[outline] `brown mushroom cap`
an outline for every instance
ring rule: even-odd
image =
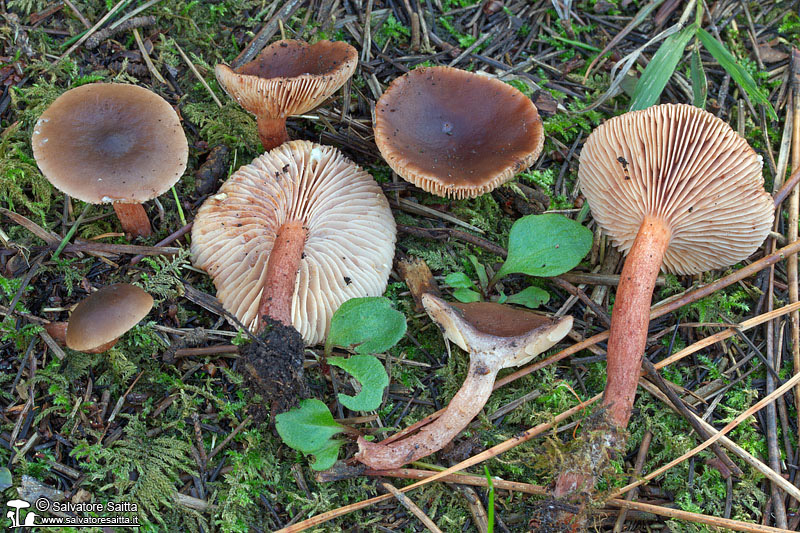
[[[375,112],[375,141],[382,155],[393,170],[406,180],[435,195],[459,198],[473,198],[492,190],[532,164],[542,150],[544,137],[542,123],[535,105],[522,93],[513,87],[496,79],[448,67],[417,68],[394,80],[378,101]]]
[[[307,344],[316,344],[325,338],[333,312],[345,301],[353,297],[378,296],[385,290],[393,258],[396,227],[390,208],[380,188],[370,175],[345,157],[335,148],[306,141],[290,141],[260,156],[234,173],[215,196],[208,199],[199,210],[194,223],[191,248],[194,264],[212,275],[222,305],[250,328],[255,328],[259,303],[264,285],[265,267],[279,229],[288,222],[300,219],[308,232],[296,280],[292,306],[292,324],[301,334]]]
[[[153,298],[141,288],[130,284],[121,283],[104,287],[88,296],[76,306],[69,319],[66,336],[66,344],[71,349],[79,351],[88,351],[111,342],[120,337],[145,317],[153,307]]]
[[[501,357],[500,369],[525,364],[537,355],[550,348],[570,332],[574,319],[570,316],[555,318],[493,302],[449,303],[431,294],[423,294],[422,301],[428,314],[442,329],[445,336],[464,350],[472,354],[481,352],[484,357]]]
[[[252,61],[234,70],[222,63],[215,67],[216,76],[223,89],[246,110],[256,115],[276,119],[304,113],[313,109],[329,97],[351,77],[357,64],[358,58],[356,49],[342,41],[320,41],[312,45],[298,40],[282,40],[269,45]]]
[[[39,167],[47,179],[56,187],[69,195],[89,203],[143,203],[165,192],[180,179],[186,166],[188,155],[188,144],[177,114],[166,100],[148,90],[134,85],[95,83],[74,88],[60,95],[37,121],[32,139],[33,153]]]
[[[580,155],[579,178],[581,190],[589,202],[594,218],[623,252],[630,249],[644,219],[648,215],[664,220],[671,232],[671,241],[664,257],[662,269],[671,273],[691,274],[735,264],[752,254],[765,239],[773,224],[774,208],[771,196],[763,189],[762,158],[727,124],[711,114],[693,106],[682,104],[663,104],[612,118],[593,131],[587,140]]]

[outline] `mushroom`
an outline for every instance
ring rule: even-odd
[[[377,102],[374,123],[375,141],[382,155],[391,168],[404,179],[435,195],[458,198],[473,198],[490,191],[511,179],[534,162],[542,150],[544,137],[541,119],[535,106],[528,97],[513,87],[496,79],[448,67],[417,68],[394,80]]]
[[[426,292],[422,297],[423,304],[430,317],[442,330],[445,337],[469,353],[470,363],[466,379],[445,410],[436,420],[425,426],[417,433],[389,444],[371,443],[360,437],[358,441],[359,451],[354,458],[375,470],[393,469],[427,456],[439,450],[449,442],[482,410],[492,391],[496,376],[501,369],[525,364],[537,355],[553,346],[571,330],[573,320],[571,316],[553,318],[495,303],[483,302],[450,304]]]
[[[689,105],[664,104],[614,117],[593,131],[587,140],[580,155],[579,182],[596,221],[627,256],[622,272],[614,303],[607,354],[607,383],[602,400],[612,434],[620,435],[627,425],[632,409],[646,344],[653,287],[660,269],[677,274],[693,274],[734,264],[748,257],[758,248],[772,227],[774,207],[771,196],[763,189],[762,160],[746,142],[724,122],[707,112]]]
[[[33,153],[39,167],[44,175],[55,187],[69,195],[91,204],[112,203],[125,232],[134,236],[149,236],[152,231],[146,212],[141,204],[162,194],[179,180],[186,166],[188,155],[188,145],[177,114],[165,100],[149,90],[134,85],[94,83],[71,89],[57,98],[37,121],[32,138]]]
[[[70,349],[90,353],[101,353],[113,347],[121,336],[142,320],[153,307],[153,298],[146,292],[137,286],[125,283],[120,283],[101,288],[81,301],[72,312],[66,328],[66,344]]]
[[[381,295],[386,287],[394,253],[396,227],[387,201],[372,177],[333,148],[306,141],[290,141],[260,156],[234,173],[221,187],[218,194],[206,200],[195,218],[191,246],[194,264],[212,275],[222,305],[259,336],[241,352],[247,388],[271,400],[273,414],[290,408],[307,390],[302,376],[303,344],[317,344],[326,337],[332,315],[344,301],[356,297]],[[255,405],[256,418],[262,418],[261,406]]]
[[[319,41],[313,45],[297,40],[280,40],[267,47],[253,60],[234,70],[223,64],[218,64],[215,69],[216,76],[223,89],[246,110],[256,116],[260,139],[265,150],[270,150],[289,140],[285,122],[288,116],[303,114],[318,106],[338,89],[352,76],[358,61],[357,49],[341,41]]]
[[[379,187],[369,174],[343,156],[337,149],[306,141],[290,141],[260,156],[234,173],[220,188],[218,194],[206,200],[195,218],[191,247],[194,264],[212,275],[222,305],[252,330],[258,330],[264,315],[298,329],[307,345],[317,344],[325,338],[332,314],[349,298],[380,295],[385,290],[393,258],[396,227],[388,203]]]

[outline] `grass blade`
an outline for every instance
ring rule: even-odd
[[[494,533],[494,513],[495,509],[494,498],[494,487],[488,467],[484,465],[485,474],[488,486],[487,517],[487,533]]]
[[[691,80],[693,96],[693,105],[704,110],[705,107],[707,94],[707,78],[703,69],[698,47],[695,47],[692,52],[691,61]]]
[[[742,67],[724,45],[714,38],[711,34],[700,28],[697,32],[697,36],[704,46],[734,80],[749,96],[755,102],[765,106],[770,116],[774,120],[778,120],[778,116],[769,102],[749,73]]]
[[[630,110],[639,110],[648,108],[656,103],[678,64],[688,43],[698,30],[697,26],[694,23],[681,31],[668,37],[653,56],[645,69],[636,86],[632,100]]]

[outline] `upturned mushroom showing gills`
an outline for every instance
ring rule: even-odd
[[[265,48],[256,59],[234,70],[223,64],[218,64],[215,69],[216,76],[223,89],[246,110],[256,116],[260,138],[264,149],[269,150],[289,140],[286,128],[286,117],[305,113],[317,107],[337,90],[352,76],[358,61],[358,55],[355,48],[341,41],[319,41],[313,45],[297,40],[280,40]]]
[[[439,450],[454,438],[482,409],[491,394],[497,373],[502,369],[525,364],[537,355],[551,347],[569,333],[573,323],[572,316],[553,318],[495,303],[483,302],[450,304],[430,294],[423,294],[422,302],[431,319],[441,328],[445,337],[469,353],[470,363],[466,379],[443,413],[435,420],[420,429],[417,433],[388,444],[371,443],[362,438],[358,439],[359,451],[355,457],[359,461],[376,470],[392,469],[427,456]]]
[[[653,287],[660,270],[677,274],[693,274],[734,264],[748,257],[762,244],[772,226],[774,205],[763,186],[761,157],[723,121],[694,106],[665,104],[611,118],[591,133],[580,154],[579,183],[596,221],[627,256],[614,302],[607,354],[607,383],[602,400],[611,430],[624,430],[630,418],[646,344]]]
[[[148,90],[134,85],[94,83],[71,89],[57,98],[37,121],[32,138],[34,157],[43,174],[55,187],[69,195],[91,204],[112,203],[124,231],[135,237],[150,235],[152,231],[149,219],[141,204],[164,193],[181,178],[187,164],[188,144],[177,114],[166,100]]]
[[[132,328],[148,314],[153,306],[153,299],[147,292],[134,285],[121,283],[104,287],[89,295],[76,306],[69,319],[66,331],[66,344],[70,349],[90,353],[101,353],[113,347],[121,336]]]
[[[512,179],[514,175],[532,165],[542,150],[544,137],[541,119],[535,106],[522,92],[496,79],[448,67],[417,68],[394,80],[376,104],[374,129],[376,143],[383,157],[392,169],[404,179],[435,195],[460,199],[477,197]]]
[[[234,173],[199,210],[193,227],[191,248],[194,264],[212,275],[222,305],[249,328],[261,334],[263,349],[252,343],[254,353],[245,353],[245,367],[254,380],[256,388],[268,396],[279,397],[278,409],[288,408],[295,397],[286,397],[292,385],[301,389],[303,343],[315,345],[325,338],[333,314],[345,300],[357,297],[382,295],[386,287],[394,253],[396,227],[389,205],[380,188],[370,175],[345,157],[335,148],[306,141],[290,141],[260,156]],[[283,363],[285,376],[279,379],[274,376]]]
[[[389,205],[380,188],[370,175],[345,157],[335,148],[306,141],[291,141],[260,156],[234,173],[222,186],[217,194],[206,201],[198,212],[192,232],[192,254],[195,265],[207,271],[213,277],[218,296],[225,308],[256,332],[264,315],[296,328],[309,346],[325,339],[332,314],[344,301],[357,297],[381,295],[386,287],[394,253],[396,227]]]

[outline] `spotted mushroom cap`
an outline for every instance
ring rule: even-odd
[[[544,138],[542,122],[535,106],[528,97],[513,87],[496,79],[448,67],[417,68],[394,80],[378,101],[375,111],[375,141],[384,159],[397,174],[426,191],[444,197],[473,198],[490,191],[513,178],[515,174],[529,167],[542,151]]]
[[[216,76],[223,89],[245,109],[254,115],[276,119],[304,113],[315,108],[328,98],[352,76],[358,61],[357,49],[342,41],[320,41],[312,45],[298,40],[282,40],[269,45],[252,61],[234,70],[223,64],[218,64],[215,69]]]
[[[580,155],[579,180],[581,189],[588,201],[594,218],[624,253],[630,249],[645,216],[659,217],[667,223],[672,234],[663,262],[663,269],[670,273],[691,274],[735,264],[751,255],[765,239],[773,224],[774,208],[771,196],[763,189],[762,158],[727,124],[706,111],[686,104],[664,104],[614,117],[595,129],[588,138]]]
[[[260,156],[234,173],[223,185],[217,194],[206,201],[198,212],[193,226],[191,247],[194,264],[211,275],[223,306],[253,330],[264,282],[267,261],[279,228],[288,221],[301,220],[308,233],[296,281],[292,305],[292,323],[309,345],[320,343],[326,336],[332,315],[341,304],[350,298],[381,295],[386,287],[394,253],[396,226],[387,201],[380,188],[370,175],[333,148],[306,141],[290,141]]]
[[[143,203],[164,193],[181,178],[186,167],[188,155],[188,144],[176,112],[162,97],[146,89],[132,85],[104,83],[92,83],[68,90],[56,99],[37,121],[32,138],[33,153],[39,167],[46,178],[59,190],[88,203]]]
[[[127,283],[120,283],[104,287],[89,295],[76,306],[69,318],[66,335],[66,344],[71,349],[79,351],[89,351],[111,342],[120,337],[145,317],[153,307],[153,298],[141,288]]]

